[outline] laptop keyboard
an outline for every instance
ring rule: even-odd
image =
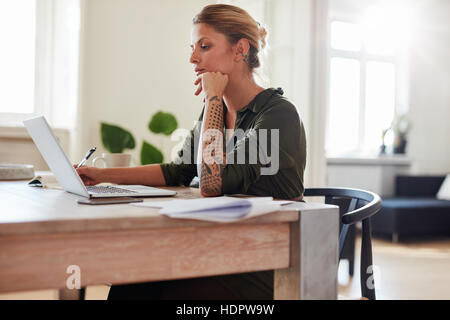
[[[128,189],[119,188],[108,186],[88,186],[86,187],[88,191],[88,192],[97,194],[112,193],[118,194],[129,193],[137,193],[136,191],[126,190]]]

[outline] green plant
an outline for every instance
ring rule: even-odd
[[[404,154],[406,151],[407,139],[407,135],[411,127],[407,114],[400,114],[395,116],[391,126],[394,133],[394,141],[393,150],[394,154]]]
[[[389,128],[382,130],[381,138],[382,142],[382,145],[385,145],[385,138],[387,133],[389,132],[390,128]]]
[[[118,126],[105,123],[101,121],[101,137],[102,143],[106,150],[107,150],[111,153],[122,153],[124,149],[135,149],[135,141],[133,135],[128,131]]]
[[[156,113],[155,113],[151,119],[148,126],[150,131],[157,134],[163,134],[167,136],[172,135],[173,131],[177,129],[178,125],[176,118],[171,114],[160,111]]]
[[[401,139],[406,139],[406,137],[411,127],[407,114],[400,114],[395,116],[391,126],[393,130],[395,137]]]
[[[162,134],[168,136],[170,135],[177,129],[178,125],[176,118],[172,114],[159,111],[153,115],[148,125],[150,131],[156,134]],[[141,152],[140,156],[141,160],[141,164],[163,163],[164,159],[162,152],[156,147],[150,143],[144,140],[141,148]],[[161,146],[162,148],[162,141]]]
[[[104,147],[111,153],[121,153],[126,149],[134,149],[136,145],[133,135],[127,130],[121,127],[107,123],[101,122],[101,139]],[[154,133],[169,136],[177,129],[178,125],[176,118],[172,114],[159,111],[153,115],[148,125],[149,130]],[[141,164],[163,163],[164,159],[163,153],[156,147],[150,143],[144,140],[141,147],[140,156]],[[161,142],[161,148],[162,146],[162,140]]]

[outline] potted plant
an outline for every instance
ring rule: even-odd
[[[101,139],[104,147],[111,153],[121,153],[126,149],[135,149],[135,140],[132,134],[127,130],[118,126],[101,122]],[[148,125],[150,131],[156,134],[162,134],[166,136],[170,135],[177,129],[178,125],[176,118],[172,114],[159,111],[153,115]],[[140,156],[141,164],[163,163],[164,159],[162,151],[150,143],[144,140],[141,147]],[[161,148],[163,143],[161,140]]]
[[[382,129],[381,139],[382,143],[380,147],[380,150],[379,154],[381,155],[385,155],[386,153],[386,149],[385,138],[387,133],[389,132],[390,128],[388,128],[383,130]]]
[[[406,151],[407,139],[407,135],[411,127],[407,114],[402,114],[395,117],[392,124],[392,128],[394,133],[394,149],[393,147],[394,154],[404,154]]]
[[[102,122],[101,123],[101,137],[102,143],[105,149],[112,153],[122,153],[126,149],[135,149],[135,140],[133,136],[129,131],[118,126]]]
[[[159,111],[153,115],[148,125],[149,130],[154,133],[169,136],[178,128],[178,124],[176,118],[172,114],[160,111]],[[164,159],[163,153],[157,148],[148,142],[144,140],[142,146],[140,156],[141,162],[142,164],[163,163]],[[160,148],[162,148],[163,142],[161,138]]]

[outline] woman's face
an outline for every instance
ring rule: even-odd
[[[220,72],[228,75],[232,72],[234,65],[234,56],[232,46],[224,34],[215,31],[215,29],[208,25],[203,23],[193,25],[191,36],[191,45],[192,51],[190,61],[195,67],[195,71],[197,76],[205,72]]]

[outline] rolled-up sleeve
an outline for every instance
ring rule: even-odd
[[[203,117],[203,110],[201,115],[188,136],[184,140],[182,148],[177,153],[177,158],[173,161],[169,163],[165,163],[160,165],[167,186],[178,186],[180,185],[189,186],[192,180],[197,174],[197,167],[195,162],[196,156],[196,143],[199,143],[194,139],[198,139],[201,126],[201,120]]]

